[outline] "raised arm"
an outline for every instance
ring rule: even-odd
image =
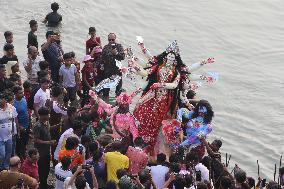
[[[203,60],[200,62],[195,63],[188,67],[189,71],[192,72],[200,68],[204,65],[206,64],[210,64],[214,62],[215,61],[213,57],[212,59],[211,57],[205,60]]]
[[[150,52],[146,47],[143,41],[143,38],[141,36],[137,36],[136,39],[138,42],[139,47],[141,48],[142,52],[148,61],[154,60],[153,59],[153,57]]]

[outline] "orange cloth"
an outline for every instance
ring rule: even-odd
[[[63,149],[65,150],[60,150],[59,153],[59,161],[61,161],[64,156],[72,157],[71,168],[75,167],[75,166],[83,164],[84,160],[84,159],[83,155],[79,153],[76,149],[70,150],[69,150]]]

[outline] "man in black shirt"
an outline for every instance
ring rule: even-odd
[[[8,80],[5,76],[6,76],[6,70],[5,65],[1,64],[0,65],[0,93],[2,93],[9,87],[7,86]]]
[[[122,74],[118,67],[116,65],[116,60],[119,61],[124,60],[125,58],[125,54],[123,48],[121,44],[116,43],[116,36],[114,33],[110,33],[108,36],[108,41],[110,42],[106,45],[104,47],[102,51],[102,59],[104,63],[104,71],[103,76],[104,74],[104,79],[111,77],[113,75],[117,75],[121,76]],[[119,94],[120,96],[122,84],[122,80],[121,79],[115,91],[117,97]],[[106,101],[108,101],[110,89],[103,89],[103,95]]]
[[[39,121],[38,121],[33,129],[35,142],[34,140],[34,147],[38,150],[40,157],[38,161],[38,169],[40,185],[40,188],[47,188],[47,179],[49,174],[50,168],[50,162],[51,158],[50,153],[51,145],[56,145],[56,141],[55,140],[51,140],[50,132],[49,119],[49,109],[46,107],[40,107],[38,111],[39,117]]]
[[[4,64],[6,65],[8,61],[17,61],[18,63],[18,59],[16,55],[14,55],[14,46],[11,44],[7,43],[6,45],[5,43],[4,50],[6,54],[0,59],[0,64]]]
[[[44,19],[43,23],[47,23],[47,26],[50,27],[57,27],[62,20],[62,16],[61,15],[57,13],[57,11],[59,8],[59,7],[58,3],[55,2],[51,4],[51,8],[53,12],[52,12],[46,15],[48,16],[45,17],[45,21]]]
[[[37,32],[38,26],[37,21],[33,20],[32,19],[29,23],[31,30],[28,34],[28,43],[27,48],[31,46],[35,46],[38,50],[38,46],[37,35],[35,35],[36,30]]]

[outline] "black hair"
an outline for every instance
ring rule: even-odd
[[[23,90],[21,86],[16,85],[16,86],[13,87],[13,93],[16,94],[20,91]]]
[[[4,64],[0,64],[0,69],[5,69],[6,68]]]
[[[40,107],[38,111],[39,116],[43,116],[51,114],[50,113],[49,109],[47,107],[43,106],[44,107]]]
[[[43,78],[40,78],[40,84],[47,83],[48,82],[49,84],[49,79],[45,77],[41,77]]]
[[[117,178],[119,179],[124,176],[127,175],[129,175],[128,171],[126,170],[128,169],[126,169],[120,168],[122,169],[118,169],[116,172]]]
[[[35,20],[30,20],[29,24],[30,26],[30,28],[36,25],[37,25],[37,21]]]
[[[251,177],[247,177],[247,181],[249,186],[251,187],[249,188],[254,188],[255,186],[255,179]]]
[[[220,180],[220,184],[222,189],[230,189],[232,186],[232,179],[231,181],[230,177],[226,176],[222,176]]]
[[[54,31],[47,31],[46,34],[46,40],[50,35],[54,35],[55,34]]]
[[[76,119],[73,121],[72,127],[74,131],[78,131],[82,129],[82,122],[80,120]]]
[[[186,188],[190,188],[193,184],[194,179],[192,175],[188,174],[187,173],[184,177],[185,182],[185,186]]]
[[[187,163],[194,162],[199,162],[199,158],[198,154],[192,152],[188,152],[190,153],[187,153],[185,159]]]
[[[135,146],[140,146],[140,147],[144,145],[144,141],[142,137],[140,136],[139,136],[135,138],[134,141]]]
[[[214,112],[211,105],[210,104],[207,100],[200,100],[194,109],[194,112],[192,116],[192,119],[198,117],[199,115],[199,107],[203,107],[202,106],[206,107],[207,111],[207,113],[205,113],[204,119],[204,123],[207,124],[211,123],[212,119],[214,115]]]
[[[238,183],[240,183],[243,189],[250,189],[250,187],[246,182],[247,177],[246,176],[246,172],[240,169],[235,173],[235,178]]]
[[[177,175],[175,178],[174,182],[173,180],[173,184],[175,188],[176,189],[184,189],[186,183],[185,182],[184,176],[182,175]]]
[[[28,150],[28,155],[30,158],[34,155],[38,154],[38,150],[36,148],[32,148]]]
[[[26,89],[30,88],[31,87],[31,83],[27,80],[23,83],[23,88]]]
[[[85,189],[87,181],[86,180],[84,176],[77,176],[75,180],[75,185],[77,189]]]
[[[218,139],[214,140],[213,143],[217,145],[218,148],[221,148],[222,146],[222,141]]]
[[[42,70],[41,70],[37,72],[38,80],[39,84],[42,77],[43,78],[44,78],[48,76],[48,71]]]
[[[72,58],[71,53],[66,53],[63,55],[63,59],[66,60]]]
[[[59,4],[55,2],[51,4],[51,8],[55,13],[59,8]]]
[[[170,155],[169,160],[170,163],[178,163],[179,162],[178,155],[175,153],[174,153]]]
[[[53,86],[51,89],[51,93],[53,97],[58,97],[62,94],[62,90],[61,87],[57,86]]]
[[[14,96],[12,92],[10,91],[5,91],[5,95],[6,101],[10,103],[10,102],[14,100]]]
[[[40,70],[45,70],[49,67],[49,63],[46,61],[40,61],[39,64]]]
[[[196,93],[194,90],[189,90],[186,95],[187,99],[193,99],[195,97]]]
[[[83,135],[81,138],[81,144],[86,147],[85,145],[88,143],[91,143],[91,137],[87,135]]]
[[[77,111],[77,108],[73,106],[69,106],[71,107],[68,107],[67,111],[67,115],[70,116],[74,113],[78,112]]]
[[[105,187],[105,189],[117,189],[117,183],[115,181],[111,180],[109,181],[107,181]]]
[[[15,82],[20,80],[21,78],[18,74],[14,73],[12,73],[11,75],[10,73],[10,76],[9,80]]]
[[[65,156],[60,160],[62,161],[60,161],[62,165],[62,169],[64,170],[68,170],[72,161],[71,157],[67,156]]]
[[[92,154],[96,152],[98,149],[98,144],[96,141],[89,144],[89,150],[91,154],[92,152]]]
[[[68,137],[66,141],[66,142],[65,146],[66,150],[72,150],[76,148],[79,144],[79,139],[76,137]]]
[[[204,156],[202,160],[201,161],[202,164],[206,167],[207,167],[208,170],[212,169],[211,168],[211,166],[212,158],[208,156]]]
[[[199,182],[198,184],[197,182],[197,186],[196,189],[206,189],[209,187],[203,182]]]
[[[96,28],[94,27],[89,27],[89,34],[92,32],[96,32]]]
[[[113,151],[119,151],[119,152],[123,151],[123,145],[120,141],[116,141],[112,143],[111,147]]]
[[[10,31],[5,31],[4,34],[5,40],[8,36],[9,37],[14,34]]]
[[[75,58],[75,53],[76,52],[73,51],[69,52],[71,57],[71,58]]]
[[[109,32],[108,37],[111,35],[114,35],[116,39],[116,34],[114,33],[110,33]]]
[[[14,49],[14,45],[12,44],[8,43],[4,45],[4,51],[8,51]]]
[[[103,155],[103,149],[99,149],[95,151],[94,150],[93,157],[93,161],[94,163],[99,161],[100,159]]]
[[[12,81],[10,80],[7,81],[6,90],[10,90],[15,86],[17,85]]]
[[[163,153],[159,153],[157,156],[157,163],[162,164],[166,162],[166,155]]]
[[[170,166],[171,171],[175,173],[179,173],[181,170],[180,164],[176,163],[172,163]]]
[[[149,170],[145,169],[144,169],[142,170],[138,173],[138,174],[140,182],[143,184],[150,180],[150,174]]]
[[[278,183],[274,181],[271,181],[267,184],[266,189],[281,189],[281,187]]]
[[[156,70],[148,76],[147,81],[148,79],[148,84],[144,90],[142,95],[146,94],[150,89],[151,86],[158,81],[158,74],[157,72],[162,65],[163,65],[164,61],[168,54],[172,53],[175,54],[176,65],[176,69],[171,80],[172,81],[174,81],[179,73],[181,74],[181,68],[185,66],[182,61],[180,55],[178,55],[171,51],[172,52],[168,52],[164,51],[164,52],[157,56],[155,58],[157,65]],[[170,107],[171,113],[172,114],[174,114],[178,100],[179,96],[180,96],[180,92],[182,89],[182,81],[180,81],[176,89],[170,90],[172,92],[173,96],[173,100]],[[149,69],[150,67],[146,68],[144,69]]]

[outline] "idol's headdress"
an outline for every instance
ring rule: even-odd
[[[173,41],[173,42],[169,44],[166,50],[167,53],[172,52],[173,52],[177,55],[181,54],[180,53],[179,47],[176,40]]]

